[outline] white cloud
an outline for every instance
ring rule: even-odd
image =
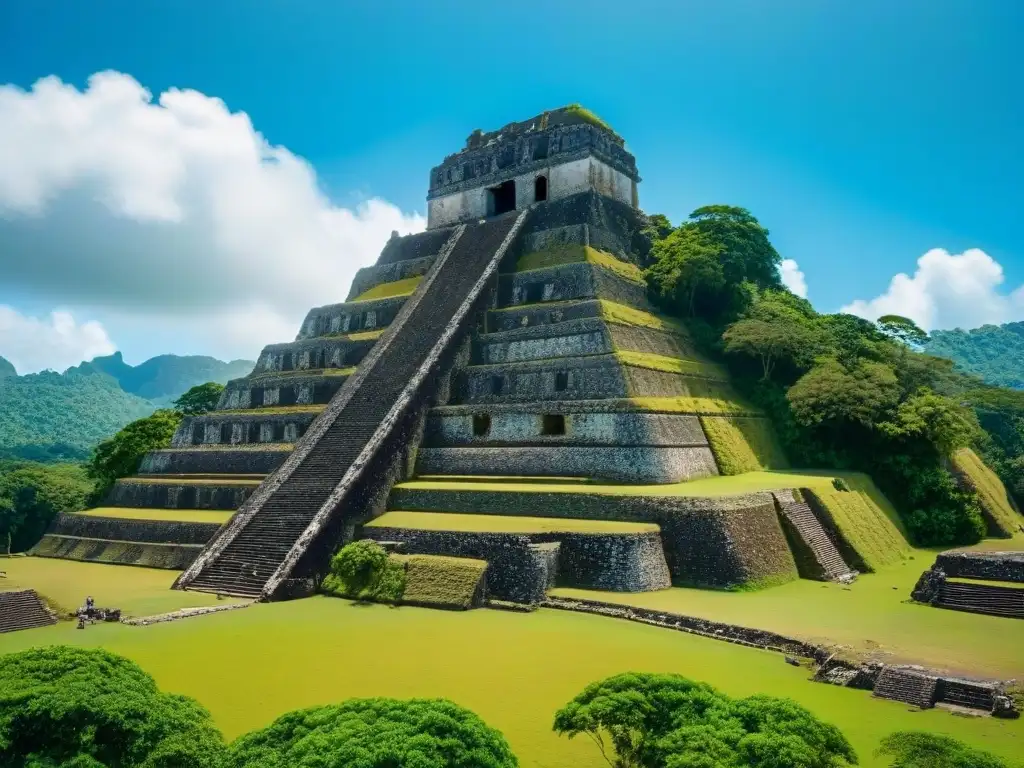
[[[797,262],[792,259],[783,259],[779,267],[780,277],[783,285],[796,295],[803,298],[807,298],[807,285],[804,273],[800,270]]]
[[[77,322],[71,313],[64,311],[55,311],[45,318],[28,317],[5,305],[0,305],[0,354],[11,362],[20,374],[31,373],[49,368],[59,371],[78,364],[83,360],[112,353],[116,348],[102,325],[97,321]]]
[[[998,324],[1024,318],[1024,285],[1007,294],[998,290],[1005,280],[1002,266],[981,249],[970,249],[955,255],[936,247],[919,258],[913,277],[901,272],[893,277],[886,292],[871,300],[856,300],[840,310],[873,320],[885,314],[895,314],[909,317],[926,330],[959,327],[969,329],[988,323]]]
[[[344,300],[354,271],[374,261],[393,229],[403,234],[423,229],[424,220],[376,198],[351,209],[334,205],[320,190],[313,167],[283,147],[271,145],[256,131],[245,113],[231,113],[222,101],[192,90],[168,90],[156,99],[130,76],[114,72],[94,74],[83,92],[52,77],[39,80],[28,92],[11,86],[0,87],[0,288],[31,297],[36,302],[80,310],[102,319],[108,327],[150,327],[155,336],[170,335],[172,327],[195,331],[207,346],[187,351],[253,357],[263,344],[293,338],[306,311],[312,306]]]

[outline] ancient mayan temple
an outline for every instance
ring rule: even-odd
[[[722,473],[716,446],[745,433],[771,438],[767,422],[733,395],[724,370],[698,357],[683,327],[653,312],[641,274],[649,247],[638,202],[639,173],[621,138],[587,111],[570,107],[469,137],[464,148],[430,171],[427,231],[389,241],[374,266],[359,270],[345,302],[311,309],[294,341],[267,346],[250,376],[230,382],[216,411],[184,420],[170,448],[147,455],[139,476],[118,482],[108,505],[140,509],[133,522],[101,516],[63,516],[40,546],[39,554],[77,556],[110,540],[127,544],[121,554],[96,559],[184,568],[176,587],[274,599],[309,594],[323,576],[332,553],[352,538],[370,537],[422,553],[461,555],[489,560],[488,585],[499,598],[531,602],[553,583],[626,590],[658,589],[676,583],[716,586],[795,579],[798,569],[827,579],[849,570],[807,507],[787,492],[708,496],[682,493],[685,482]],[[238,509],[224,525],[146,516],[145,509]]]

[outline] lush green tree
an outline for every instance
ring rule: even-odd
[[[852,423],[871,428],[897,405],[899,394],[898,381],[892,369],[880,363],[862,361],[849,370],[836,360],[824,359],[802,377],[789,390],[787,396],[797,422],[809,427],[822,426],[839,429]]]
[[[583,734],[593,739],[612,768],[828,768],[857,764],[857,756],[838,728],[822,722],[796,702],[763,695],[735,700],[707,685],[673,674],[626,673],[590,685],[556,714],[553,730],[570,738]]]
[[[656,242],[665,238],[674,231],[674,227],[666,216],[662,214],[648,214],[647,221],[642,231],[651,239],[652,243]]]
[[[656,241],[652,248],[653,263],[646,273],[648,283],[662,304],[680,308],[681,313],[691,317],[695,314],[698,291],[710,296],[717,296],[725,284],[721,246],[714,243],[693,229],[683,227],[670,233],[663,239]]]
[[[947,456],[959,448],[971,445],[980,435],[980,428],[976,415],[972,409],[950,398],[939,395],[925,387],[900,403],[894,415],[890,420],[879,423],[878,428],[889,437],[900,439],[908,438],[925,440],[935,447],[940,455]]]
[[[759,295],[741,318],[729,326],[722,335],[723,348],[726,354],[747,356],[759,360],[763,380],[769,379],[779,362],[788,364],[790,372],[805,370],[822,348],[823,334],[812,309],[806,301],[784,290],[770,290]]]
[[[405,587],[405,571],[401,564],[391,559],[382,546],[371,540],[359,540],[346,545],[333,557],[329,573],[322,585],[323,590],[331,594],[359,600],[397,601],[403,594]]]
[[[328,765],[349,768],[514,768],[518,762],[501,733],[489,726],[472,712],[444,699],[417,699],[404,701],[382,698],[348,700],[342,704],[314,707],[285,714],[266,728],[242,736],[231,745],[227,767],[232,768],[323,768]]]
[[[967,331],[961,329],[933,331],[924,348],[929,354],[952,359],[961,370],[979,377],[991,385],[1024,390],[1024,322],[1015,322],[999,326],[987,325]]]
[[[748,210],[740,207],[724,205],[710,205],[699,208],[692,212],[684,226],[693,229],[721,247],[726,277],[730,283],[751,282],[761,288],[781,288],[779,272],[781,257],[772,245],[768,237],[769,233]]]
[[[882,757],[888,759],[890,768],[1012,768],[1010,763],[992,753],[971,747],[949,736],[922,732],[895,732],[882,740],[878,753]]]
[[[96,498],[104,495],[117,479],[135,474],[143,456],[150,451],[169,447],[171,440],[183,417],[177,411],[162,409],[145,418],[130,423],[113,436],[98,445],[93,456],[86,466],[90,477],[97,481]]]
[[[152,678],[131,661],[103,650],[53,646],[0,656],[0,765],[93,768],[218,768],[226,751],[220,734],[207,711],[191,698],[160,692]]]
[[[877,321],[877,325],[882,332],[893,339],[914,348],[924,345],[928,340],[928,334],[910,319],[902,316],[890,314],[880,317]]]
[[[81,466],[72,464],[39,464],[28,462],[0,462],[0,548],[8,552],[27,550],[35,544],[58,513],[78,511],[84,507],[94,485]]]
[[[215,409],[222,393],[225,389],[224,385],[214,382],[209,382],[192,387],[186,392],[173,402],[174,409],[184,415],[189,416],[204,414]]]

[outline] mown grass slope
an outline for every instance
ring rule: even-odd
[[[976,492],[985,517],[992,533],[1003,536],[1011,536],[1019,532],[1024,524],[1024,518],[1015,510],[1003,483],[971,448],[961,448],[951,456],[951,462],[954,470],[962,479],[965,484]]]
[[[720,471],[723,475],[735,475],[766,470],[779,470],[788,468],[789,464],[774,434],[770,420],[763,418],[715,416],[702,415],[700,421],[709,442]]]
[[[476,559],[425,555],[393,555],[392,557],[404,562],[406,579],[402,602],[423,606],[431,606],[465,610],[472,606],[474,598],[478,593],[488,565],[486,561]]]

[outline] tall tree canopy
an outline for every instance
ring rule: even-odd
[[[596,743],[612,768],[830,768],[857,764],[857,756],[848,741],[836,727],[818,720],[813,714],[793,701],[765,695],[735,700],[707,685],[674,674],[626,673],[589,685],[555,715],[554,731],[572,738],[584,733]]]
[[[878,755],[888,759],[890,768],[1012,768],[1008,762],[989,752],[971,747],[951,737],[930,733],[909,731],[892,733],[882,741],[878,751]]]
[[[404,701],[382,698],[348,700],[344,703],[299,710],[283,715],[266,728],[244,735],[231,745],[227,768],[321,768],[325,766],[343,766],[350,768],[513,768],[519,764],[501,733],[489,726],[473,713],[449,701],[440,699],[417,699]]]
[[[173,402],[174,409],[185,416],[199,415],[214,410],[225,388],[222,384],[215,382],[208,382],[192,387]]]
[[[126,768],[218,768],[225,753],[223,741],[208,712],[191,698],[160,692],[152,678],[131,661],[99,649],[53,646],[0,656],[0,765],[53,767],[96,768],[119,766]]]

